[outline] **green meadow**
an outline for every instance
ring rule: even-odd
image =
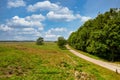
[[[63,50],[58,47],[56,43],[52,42],[47,42],[43,45],[37,45],[33,42],[1,42],[0,45],[0,80],[84,80],[119,80],[120,78],[120,74],[118,74],[114,72],[99,66],[84,60],[78,57],[71,53],[66,49],[67,50]]]

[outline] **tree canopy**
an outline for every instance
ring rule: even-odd
[[[57,43],[60,48],[64,49],[65,48],[66,40],[65,41],[64,37],[58,37],[58,42]]]
[[[82,25],[78,30],[74,32],[69,36],[68,41],[69,45],[70,45],[75,48],[81,50],[85,51],[91,54],[96,55],[103,58],[111,61],[120,60],[120,9],[115,8],[111,8],[110,11],[106,12],[103,14],[98,14],[98,16],[94,19],[89,20]]]
[[[37,45],[43,45],[43,43],[44,39],[41,37],[39,37],[36,42]]]

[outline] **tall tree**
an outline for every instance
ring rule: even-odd
[[[94,19],[90,20],[86,22],[76,31],[71,34],[68,40],[69,44],[73,47],[77,49],[85,51],[90,53],[91,54],[99,56],[103,58],[111,61],[120,60],[120,9],[115,9],[117,8],[113,9],[111,7],[110,11],[106,12],[103,14],[98,14],[98,16]]]

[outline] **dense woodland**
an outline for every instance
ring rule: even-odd
[[[103,13],[105,14],[101,14],[99,13],[97,17],[94,19],[89,20],[82,25],[79,29],[71,34],[68,40],[69,45],[70,45],[75,48],[79,50],[81,50],[89,53],[103,58],[110,61],[120,61],[120,9],[118,8],[112,8],[107,12]]]

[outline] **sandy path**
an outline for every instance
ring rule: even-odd
[[[68,45],[66,45],[67,49],[70,49],[68,50],[77,56],[86,60],[93,63],[108,69],[118,73],[120,73],[120,67],[115,65],[110,64],[110,63],[99,60],[94,59],[79,53],[79,52],[76,51],[71,49]]]

